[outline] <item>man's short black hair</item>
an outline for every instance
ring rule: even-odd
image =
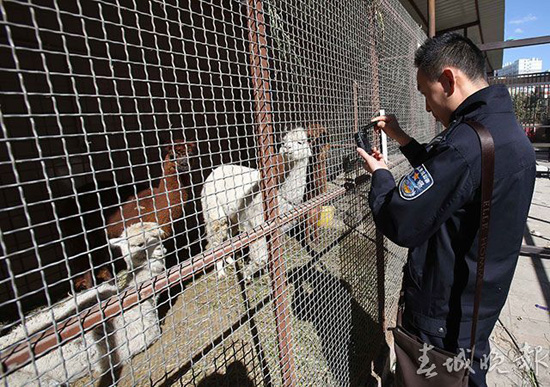
[[[485,60],[482,52],[470,39],[454,32],[448,32],[436,37],[427,39],[416,51],[414,63],[416,67],[422,70],[430,80],[434,81],[438,79],[442,71],[445,66],[451,66],[461,70],[473,81],[485,79]]]

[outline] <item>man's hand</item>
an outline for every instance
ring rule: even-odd
[[[365,151],[361,148],[358,147],[357,150],[358,153],[362,158],[365,162],[364,167],[368,172],[373,173],[378,169],[388,169],[388,168],[384,160],[383,155],[379,152],[377,148],[372,148],[372,155],[370,155]]]
[[[374,129],[378,132],[382,130],[391,138],[398,142],[400,146],[404,146],[408,144],[412,139],[412,138],[405,133],[400,127],[396,117],[392,114],[388,115],[372,118],[371,122],[378,122]]]

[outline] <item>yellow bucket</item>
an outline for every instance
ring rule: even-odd
[[[334,218],[335,210],[334,206],[322,206],[320,216],[317,223],[318,227],[329,227],[332,225]]]

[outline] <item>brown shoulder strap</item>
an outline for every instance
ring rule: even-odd
[[[482,171],[481,176],[481,209],[479,239],[477,270],[474,305],[470,347],[471,347],[471,359],[472,361],[475,350],[476,333],[483,281],[486,252],[488,243],[491,202],[493,190],[494,168],[494,160],[495,152],[493,139],[490,133],[484,126],[477,122],[473,121],[465,121],[465,123],[472,127],[478,135],[481,146],[482,157],[481,164]]]

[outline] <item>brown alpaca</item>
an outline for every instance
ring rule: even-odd
[[[118,210],[107,218],[107,234],[109,239],[122,236],[124,229],[135,223],[142,222],[155,222],[159,224],[164,232],[165,238],[172,235],[172,222],[182,217],[184,203],[189,199],[190,181],[190,173],[191,169],[189,157],[195,154],[196,145],[192,143],[186,143],[181,140],[173,145],[169,145],[164,149],[168,150],[163,163],[163,175],[158,184],[151,189],[147,188],[130,197]]]
[[[185,204],[189,198],[191,189],[191,173],[190,157],[196,155],[196,143],[187,143],[182,140],[177,140],[174,144],[165,147],[166,153],[163,165],[163,175],[154,187],[143,189],[123,202],[115,212],[108,215],[106,221],[107,225],[106,229],[108,239],[124,237],[124,230],[133,224],[143,222],[156,222],[164,232],[164,239],[173,235],[172,223],[183,216]],[[95,267],[99,267],[96,273],[97,282],[107,281],[114,277],[109,266],[104,265],[109,257],[108,252],[101,262],[92,262]],[[93,284],[91,270],[75,279],[75,286],[77,290],[91,288]],[[98,254],[92,257],[99,261]]]
[[[319,124],[308,124],[307,131],[309,141],[313,154],[308,169],[307,184],[305,198],[306,201],[326,192],[328,187],[327,178],[327,166],[328,152],[330,148],[328,141],[328,133],[326,128]],[[306,236],[311,240],[316,240],[318,237],[318,222],[321,216],[321,208],[317,207],[309,211],[306,215]]]

